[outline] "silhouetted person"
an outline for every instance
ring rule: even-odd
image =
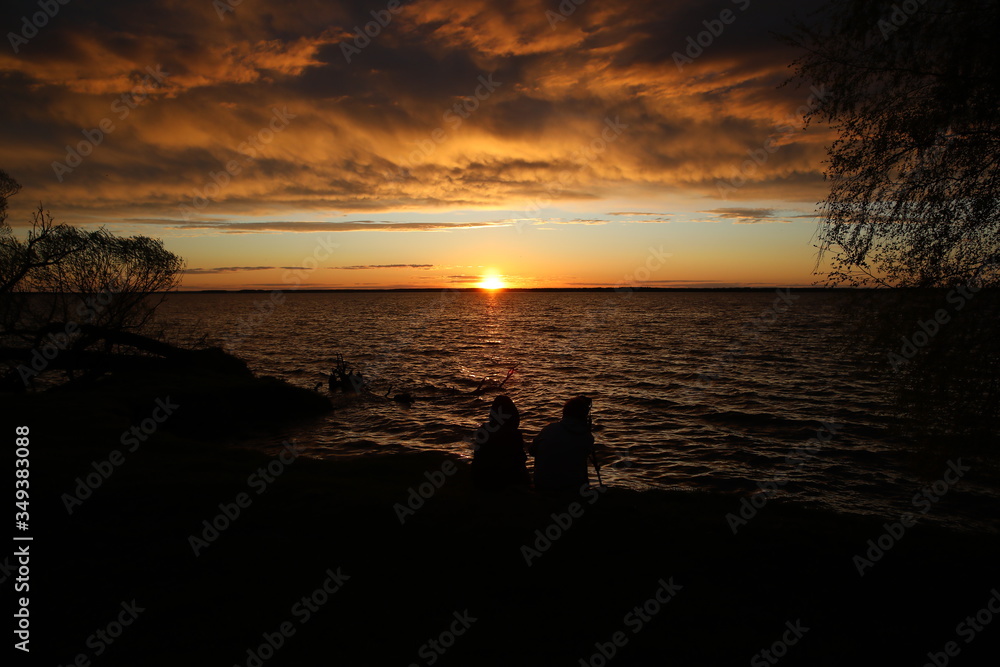
[[[534,439],[528,451],[535,457],[534,476],[535,490],[547,494],[578,494],[582,487],[589,484],[588,469],[588,460],[594,449],[594,440],[589,423],[591,399],[583,396],[578,396],[567,401],[563,406],[562,419],[543,428]]]
[[[479,427],[475,433],[472,473],[473,483],[477,488],[485,490],[499,490],[510,486],[521,485],[527,486],[531,481],[527,470],[523,436],[519,428],[519,414],[512,400],[507,395],[500,395],[495,398],[491,407],[488,421]]]

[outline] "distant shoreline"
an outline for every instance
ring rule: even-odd
[[[574,292],[583,293],[634,292],[732,292],[736,293],[755,292],[771,292],[777,289],[799,292],[823,292],[872,291],[885,288],[860,288],[794,287],[772,286],[768,287],[647,287],[592,287],[570,288],[505,288],[494,290],[474,287],[466,288],[368,288],[284,289],[274,288],[280,291],[303,293],[398,293],[403,292],[428,293],[448,291],[477,293],[486,292],[530,292],[553,293]],[[269,293],[275,289],[204,289],[202,290],[178,290],[170,294],[205,294],[216,293],[227,294],[250,293]]]
[[[185,289],[151,293],[176,295],[191,294],[267,294],[273,292],[294,293],[429,293],[450,292],[473,293],[504,292],[573,293],[632,293],[637,292],[658,293],[662,292],[727,293],[765,293],[777,290],[802,293],[836,292],[843,293],[882,292],[886,293],[901,292],[924,292],[947,291],[949,287],[905,287],[895,288],[873,287],[793,287],[781,286],[759,287],[586,287],[574,288],[502,288],[495,290],[476,287],[448,288],[349,288],[303,289],[276,286],[270,289]],[[49,294],[49,292],[25,292],[25,294]],[[982,288],[986,291],[993,292],[992,288]]]

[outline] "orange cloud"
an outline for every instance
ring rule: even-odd
[[[389,211],[490,208],[523,211],[528,218],[545,203],[598,202],[621,191],[719,198],[719,182],[741,178],[736,197],[816,200],[821,192],[820,164],[828,134],[787,129],[809,92],[778,88],[793,54],[770,37],[768,29],[793,3],[746,15],[692,64],[679,71],[670,56],[706,16],[686,3],[636,0],[612,6],[589,2],[554,24],[546,14],[556,5],[538,0],[423,0],[409,4],[348,64],[339,48],[357,26],[371,20],[367,3],[330,6],[301,0],[274,11],[245,2],[220,20],[209,3],[184,0],[146,11],[120,2],[102,10],[91,23],[54,22],[19,54],[0,53],[8,121],[0,147],[0,165],[25,185],[25,193],[84,223],[140,218],[184,221],[184,228],[218,232],[272,231],[275,225],[248,227],[230,218]],[[157,66],[170,75],[122,117],[115,104]],[[115,125],[71,171],[61,173],[55,162],[67,164],[105,119]],[[265,135],[276,107],[295,116],[249,156],[246,143]],[[777,149],[749,174],[744,164],[769,138]],[[25,220],[26,204],[15,200],[11,221]],[[416,223],[409,229],[440,229],[432,223]],[[240,171],[221,176],[235,160]]]

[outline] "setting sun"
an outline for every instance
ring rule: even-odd
[[[479,288],[493,290],[502,289],[507,286],[499,276],[484,276],[482,281],[478,284]]]

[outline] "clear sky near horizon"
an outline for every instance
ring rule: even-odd
[[[815,279],[815,204],[826,196],[822,162],[832,135],[826,127],[802,127],[801,114],[826,91],[785,85],[796,50],[776,39],[792,17],[814,9],[814,2],[630,0],[623,2],[532,0],[374,0],[370,2],[175,0],[160,2],[49,3],[9,2],[2,19],[0,165],[24,187],[11,201],[9,223],[22,235],[39,201],[61,222],[157,237],[188,262],[182,288],[565,286],[736,286],[811,285]]]

